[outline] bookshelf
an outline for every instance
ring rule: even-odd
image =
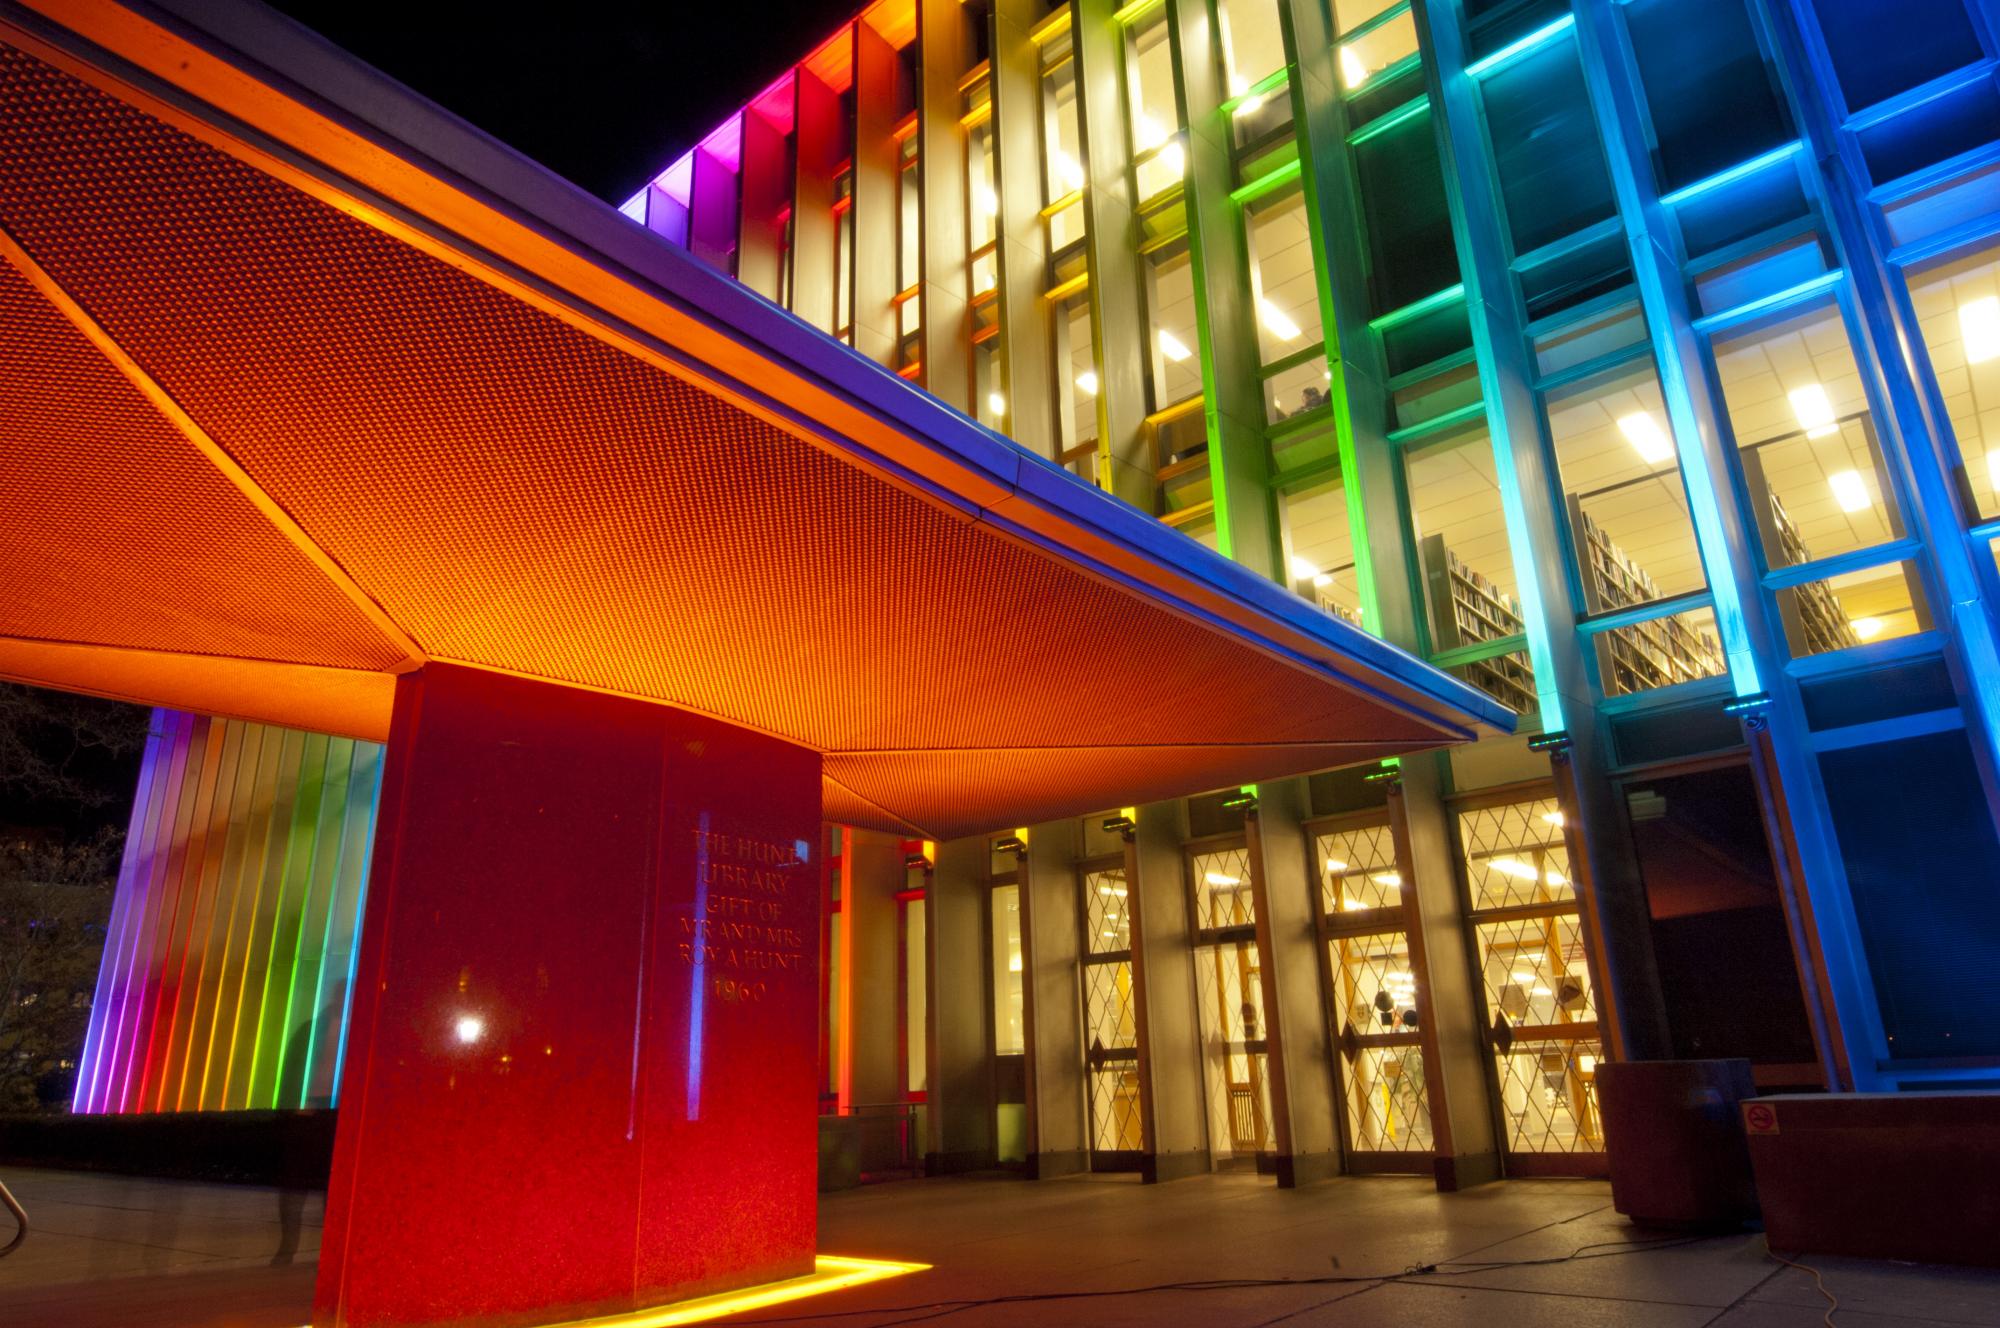
[[[1458,559],[1438,534],[1423,538],[1418,554],[1426,575],[1434,650],[1440,652],[1523,633],[1525,625],[1514,598]],[[1465,679],[1517,712],[1530,714],[1537,704],[1533,673],[1524,661],[1505,654],[1460,666]]]
[[[1794,654],[1800,656],[1847,648],[1861,643],[1837,597],[1826,582],[1811,582],[1794,587],[1789,595],[1779,596],[1781,619]],[[1771,560],[1774,566],[1791,566],[1811,561],[1811,555],[1776,493],[1768,494],[1772,522],[1767,533],[1780,557]]]
[[[1676,618],[1662,618],[1604,632],[1601,640],[1599,661],[1606,695],[1630,694],[1715,675],[1722,671],[1720,646],[1710,633],[1693,629]],[[1572,496],[1568,504],[1593,610],[1604,612],[1650,603],[1662,596],[1650,575],[1619,548]]]

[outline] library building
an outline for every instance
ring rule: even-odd
[[[1608,1175],[1599,1073],[1616,1062],[1744,1058],[1760,1095],[2000,1090],[2000,29],[1986,0],[1897,0],[1820,0],[878,0],[814,44],[617,209],[596,202],[254,5],[0,5],[0,348],[55,396],[0,388],[46,436],[21,473],[47,488],[3,558],[40,578],[0,611],[0,676],[156,705],[72,1106],[77,1115],[328,1111],[339,1119],[319,1296],[350,1322],[423,1322],[435,1292],[384,1251],[423,1234],[474,1076],[505,1107],[471,1133],[538,1150],[559,1101],[578,1154],[559,1181],[579,1203],[637,1131],[710,1149],[606,1217],[659,1287],[702,1290],[787,1273],[811,1241],[810,1194],[897,1175],[1130,1173],[1136,1185],[1233,1170],[1275,1186],[1398,1172],[1453,1190],[1512,1178]],[[676,1194],[782,1184],[804,1233],[770,1219],[700,1269],[644,1261]],[[779,1098],[804,1104],[774,1176],[730,1172]],[[89,427],[132,441],[116,473],[90,469],[63,403],[97,390]],[[454,1247],[460,1290],[506,1276]]]

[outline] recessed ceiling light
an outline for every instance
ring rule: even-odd
[[[1192,354],[1189,348],[1169,331],[1161,330],[1157,335],[1158,347],[1163,356],[1170,361],[1178,363],[1186,361]]]
[[[1260,318],[1265,328],[1282,341],[1296,340],[1301,334],[1301,328],[1286,313],[1278,308],[1267,299],[1259,298],[1258,305]]]
[[[987,403],[993,414],[1002,415],[1006,414],[1006,400],[1002,393],[996,391],[988,394]]]
[[[1320,575],[1320,569],[1309,560],[1294,554],[1289,561],[1290,572],[1295,580],[1301,580],[1312,581]]]
[[[1864,510],[1871,506],[1872,500],[1867,485],[1858,471],[1846,470],[1829,476],[1829,486],[1842,511],[1852,513]]]
[[[1369,77],[1369,72],[1352,46],[1341,46],[1339,53],[1339,60],[1343,81],[1346,87],[1351,90],[1360,86]]]
[[[1651,411],[1638,411],[1619,417],[1616,422],[1621,432],[1648,465],[1657,465],[1672,459],[1674,455],[1673,443]]]
[[[1966,364],[1977,364],[2000,356],[2000,296],[1985,296],[1959,305],[1959,318]]]
[[[1851,619],[1850,627],[1858,640],[1865,642],[1873,639],[1881,634],[1886,625],[1880,618],[1869,616]]]
[[[1098,393],[1100,384],[1097,373],[1092,370],[1087,370],[1075,376],[1075,385],[1086,394],[1095,397]]]
[[[1788,396],[1800,426],[1810,439],[1828,435],[1838,430],[1834,408],[1823,386],[1817,382],[1789,391]]]

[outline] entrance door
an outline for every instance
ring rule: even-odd
[[[1204,1080],[1207,1095],[1211,1157],[1218,1167],[1266,1168],[1275,1164],[1261,977],[1261,957],[1256,938],[1254,905],[1246,848],[1239,840],[1191,850],[1188,858],[1195,936],[1195,962]]]
[[[1145,1148],[1127,880],[1123,856],[1086,862],[1078,870],[1079,880],[1084,1027],[1092,1170],[1104,1171],[1134,1170],[1141,1166]]]
[[[1419,1013],[1424,976],[1409,947],[1407,911],[1392,827],[1384,815],[1373,811],[1312,824],[1315,869],[1320,882],[1320,935],[1325,948],[1330,1023],[1340,1054],[1345,1162],[1349,1171],[1431,1173],[1433,1143]]]
[[[1759,1087],[1819,1088],[1824,1085],[1754,782],[1747,764],[1732,765],[1622,781],[1633,840],[1647,894],[1653,946],[1677,1058],[1743,1057],[1751,1060]]]
[[[1507,789],[1472,795],[1454,802],[1462,864],[1468,893],[1468,918],[1480,972],[1507,1170],[1514,1175],[1602,1175],[1607,1170],[1595,1099],[1595,1070],[1602,1053],[1588,962],[1564,835],[1564,816],[1551,790]]]

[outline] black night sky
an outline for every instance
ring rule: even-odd
[[[658,0],[651,4],[589,0],[544,4],[472,3],[468,0],[273,0],[275,8],[548,168],[610,202],[620,201],[859,10],[858,0]]]

